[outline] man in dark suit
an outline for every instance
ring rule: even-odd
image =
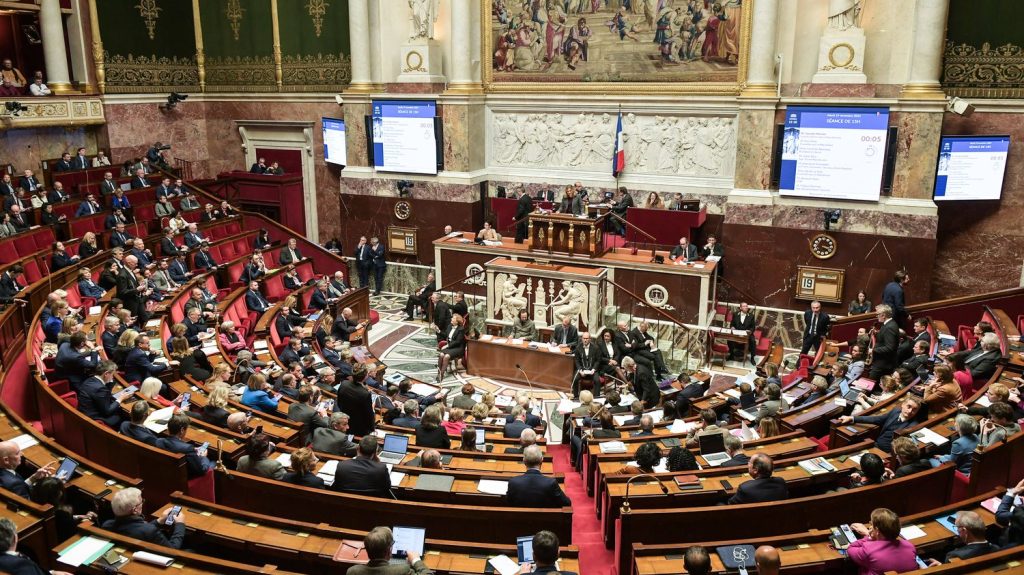
[[[123,303],[125,308],[132,312],[133,317],[142,317],[145,313],[143,302],[143,297],[147,295],[145,287],[139,283],[134,271],[138,265],[138,258],[133,255],[126,255],[122,262],[122,267],[116,278],[117,296]]]
[[[16,471],[22,463],[22,450],[15,441],[2,441],[0,445],[0,487],[26,499],[30,499],[30,486],[40,480],[53,474],[55,467],[52,463],[35,471],[27,480],[21,477]]]
[[[250,169],[250,173],[255,174],[263,174],[267,173],[268,169],[265,158],[258,158],[258,161],[252,165]]]
[[[688,238],[684,237],[680,237],[678,245],[674,246],[669,255],[670,259],[675,262],[690,262],[696,260],[698,257],[698,253],[697,246],[688,242]]]
[[[364,436],[373,432],[374,428],[374,415],[371,398],[371,393],[364,384],[366,373],[365,368],[354,371],[352,378],[343,380],[338,389],[335,412],[342,412],[349,415],[349,432],[356,436]]]
[[[785,480],[778,477],[772,477],[773,469],[772,459],[767,454],[759,453],[751,457],[748,463],[748,471],[753,479],[740,484],[735,494],[728,500],[728,504],[739,504],[758,503],[785,500],[789,495]]]
[[[287,245],[280,250],[279,257],[279,263],[281,266],[285,266],[289,264],[298,264],[303,258],[303,257],[298,248],[296,238],[290,238],[287,243]]]
[[[111,507],[115,518],[102,523],[102,528],[122,535],[157,545],[178,549],[182,548],[186,532],[185,515],[183,510],[174,517],[171,527],[167,527],[167,517],[171,510],[167,510],[157,519],[147,523],[143,515],[143,500],[141,491],[136,488],[126,488],[115,494],[111,502]],[[165,535],[164,530],[169,530],[170,536]]]
[[[385,464],[379,461],[377,457],[378,443],[376,436],[371,434],[363,436],[358,445],[357,456],[353,459],[342,461],[338,465],[332,490],[341,492],[354,493],[385,498],[391,498],[391,486],[390,475]]]
[[[188,251],[174,243],[174,233],[169,227],[163,229],[164,236],[161,239],[161,243],[160,243],[162,255],[166,257],[175,257]]]
[[[684,370],[677,377],[676,381],[680,383],[683,387],[679,392],[677,397],[689,399],[691,400],[705,395],[703,384],[698,380],[692,378],[689,371]]]
[[[734,314],[730,323],[730,328],[734,330],[742,330],[747,331],[748,335],[747,349],[748,349],[751,362],[756,365],[755,358],[756,346],[754,341],[753,332],[755,328],[755,322],[753,314],[749,311],[749,306],[746,302],[742,302],[739,307],[739,310]],[[742,353],[742,348],[740,344],[736,342],[729,341],[730,357],[734,358]]]
[[[897,365],[899,342],[899,328],[892,316],[892,310],[887,304],[876,305],[876,318],[882,325],[875,335],[874,347],[870,351],[871,360],[869,378],[878,381],[882,375],[891,374]]]
[[[556,534],[550,531],[543,530],[535,534],[532,540],[534,563],[534,568],[532,573],[539,574],[578,575],[574,572],[571,572],[557,568],[560,542]]]
[[[644,360],[638,361],[630,357],[623,358],[622,366],[625,371],[627,378],[632,384],[634,394],[639,400],[643,402],[645,409],[651,409],[658,405],[660,401],[660,391],[650,367]]]
[[[923,369],[927,371],[930,358],[928,354],[928,344],[923,341],[919,341],[913,345],[913,355],[901,364],[901,367],[906,369],[916,376],[919,370]]]
[[[639,357],[645,359],[654,366],[656,374],[659,379],[663,378],[668,372],[667,368],[665,364],[662,352],[657,346],[655,338],[649,334],[649,323],[646,321],[641,321],[630,333],[632,339],[634,343],[634,358]]]
[[[145,176],[144,170],[141,168],[135,170],[135,174],[131,180],[130,185],[130,189],[137,189],[144,188],[150,186]]]
[[[61,182],[54,182],[52,188],[47,193],[47,203],[56,204],[69,200],[69,194],[65,191]]]
[[[77,153],[71,163],[72,164],[72,168],[77,170],[90,168],[91,163],[86,154],[86,151],[84,147],[79,147]]]
[[[81,202],[76,210],[75,217],[82,217],[96,214],[101,212],[103,208],[95,199],[94,194],[88,194],[85,201]]]
[[[980,340],[980,349],[969,352],[962,352],[965,366],[970,372],[975,381],[989,379],[994,372],[1002,356],[1002,352],[998,335],[994,333],[985,333]]]
[[[314,451],[328,453],[344,457],[355,457],[357,449],[357,445],[351,441],[348,434],[349,426],[349,416],[341,411],[331,414],[327,427],[316,427],[311,434],[311,440]]]
[[[132,406],[130,412],[130,419],[122,423],[119,429],[121,434],[149,445],[155,446],[159,438],[153,431],[147,428],[144,424],[150,412],[150,410],[146,401],[136,401]]]
[[[186,434],[190,424],[190,419],[185,413],[179,412],[172,415],[167,425],[167,436],[159,439],[156,446],[171,452],[185,455],[187,474],[189,478],[196,478],[204,475],[214,466],[207,456],[207,449],[195,446],[186,439]]]
[[[555,202],[555,191],[550,188],[545,190],[538,190],[535,195],[535,200],[539,201]]]
[[[54,168],[54,172],[64,172],[71,171],[73,169],[71,154],[66,152],[62,154],[62,158],[56,161]]]
[[[830,328],[831,319],[829,315],[821,311],[821,303],[818,301],[813,301],[809,310],[804,311],[804,318],[805,326],[803,334],[803,344],[801,350],[801,354],[807,354],[811,348],[817,349],[823,339],[827,334]]]
[[[627,188],[623,186],[618,188],[617,194],[618,198],[612,205],[610,211],[623,220],[625,220],[629,208],[634,206],[634,202],[632,197]],[[626,231],[625,224],[617,218],[609,218],[610,227],[609,232],[618,234],[625,237]]]
[[[18,529],[14,522],[6,517],[0,520],[0,572],[10,575],[44,575],[48,573],[54,575],[71,575],[63,571],[44,571],[31,559],[17,552],[17,547],[19,542]]]
[[[100,184],[100,194],[105,197],[113,195],[114,191],[120,187],[118,185],[114,179],[111,172],[105,172],[103,181]]]
[[[29,218],[22,213],[22,209],[18,205],[14,205],[8,210],[10,213],[10,220],[9,222],[19,233],[28,230],[31,225]]]
[[[399,417],[393,420],[392,425],[405,428],[414,429],[419,428],[421,424],[420,415],[420,404],[417,399],[411,398],[405,401],[403,405],[403,414]]]
[[[452,312],[448,303],[442,300],[438,292],[434,292],[431,296],[433,311],[433,323],[437,340],[441,341],[445,339],[451,327]]]
[[[372,266],[374,274],[374,284],[375,286],[374,295],[380,295],[384,279],[387,264],[385,256],[385,247],[376,236],[370,238],[370,251],[372,259]]]
[[[616,327],[616,329],[613,333],[613,340],[616,348],[623,358],[627,356],[632,356],[636,350],[637,344],[633,339],[632,335],[625,321],[618,321]]]
[[[888,452],[892,450],[892,443],[898,431],[914,426],[918,424],[917,416],[923,401],[913,394],[907,395],[900,406],[880,415],[860,416],[843,416],[839,418],[840,424],[845,425],[861,423],[872,424],[879,427],[879,432],[875,440],[875,445],[878,449]]]
[[[19,187],[27,193],[32,193],[39,187],[40,183],[31,170],[25,170],[24,175],[19,178]]]
[[[436,290],[436,285],[434,273],[430,271],[426,279],[426,283],[419,287],[416,292],[408,296],[405,308],[406,317],[404,321],[412,321],[414,318],[414,308],[419,307],[426,310],[432,295]]]
[[[511,411],[512,420],[504,426],[503,433],[505,438],[517,438],[521,437],[523,431],[530,428],[526,421],[527,414],[523,407],[516,405]]]
[[[373,258],[371,252],[371,248],[365,236],[361,236],[355,250],[354,257],[360,282],[360,287],[369,287],[369,276],[373,263]]]
[[[346,572],[350,575],[433,575],[433,571],[423,562],[419,553],[413,550],[407,551],[406,561],[392,563],[393,548],[395,543],[393,533],[389,527],[374,527],[364,538],[364,547],[368,561],[364,564],[351,566]]]
[[[159,199],[166,196],[170,196],[172,192],[171,183],[170,178],[163,178],[160,185],[156,189],[156,198]]]
[[[54,380],[67,379],[73,391],[77,391],[80,384],[88,377],[93,374],[99,363],[98,355],[96,351],[87,347],[87,340],[84,332],[79,332],[72,335],[67,342],[62,343],[59,347],[55,361],[55,372],[53,376]]]
[[[246,306],[249,311],[262,314],[270,308],[270,304],[261,293],[259,289],[259,284],[256,280],[249,283],[249,289],[245,295]]]
[[[103,360],[97,369],[97,374],[82,381],[77,390],[78,410],[91,419],[100,420],[113,429],[118,429],[123,420],[120,404],[113,396],[111,392],[115,374],[118,368],[113,361]]]
[[[554,328],[552,343],[569,346],[570,350],[574,350],[577,345],[579,337],[578,331],[576,327],[572,325],[570,317],[566,316],[561,319],[561,323]]]
[[[332,299],[327,292],[328,281],[318,280],[312,292],[309,303],[309,308],[316,310],[323,310],[327,309]]]
[[[197,224],[193,223],[189,223],[187,230],[184,235],[185,244],[190,249],[194,249],[200,246],[206,239],[199,233]]]
[[[998,551],[999,547],[989,542],[986,537],[987,533],[986,524],[979,514],[973,511],[964,510],[957,512],[954,524],[957,529],[957,535],[960,545],[947,553],[944,561],[949,564],[954,558],[962,561],[978,557]],[[942,563],[935,559],[928,559],[929,566],[938,566]]]
[[[533,198],[524,192],[517,201],[516,210],[514,217],[516,224],[515,243],[522,243],[527,238],[528,232],[528,215],[534,211],[534,205]]]
[[[4,173],[0,179],[0,197],[7,196],[15,196],[16,192],[14,183],[10,174]]]
[[[511,478],[508,482],[507,497],[508,506],[519,507],[552,508],[571,507],[571,502],[559,486],[555,478],[543,475],[540,470],[543,459],[543,452],[537,445],[531,445],[524,450],[523,461],[527,469],[523,475]]]
[[[206,271],[212,271],[217,269],[218,265],[210,252],[209,243],[203,242],[200,249],[194,256],[194,268]]]
[[[351,342],[353,335],[366,326],[366,320],[358,322],[353,318],[353,309],[345,307],[335,321],[331,329],[331,335],[337,339],[342,341]]]
[[[931,350],[931,335],[928,330],[930,323],[929,317],[920,317],[913,322],[913,330],[915,334],[914,338],[901,341],[898,353],[898,361],[903,362],[910,358],[914,353],[914,345],[919,341],[926,343],[926,350]]]
[[[575,365],[576,373],[572,385],[571,391],[574,398],[579,397],[579,384],[581,379],[589,379],[593,381],[599,376],[602,369],[602,351],[599,345],[591,339],[589,332],[583,332],[580,337],[580,342],[577,346],[575,352]]]
[[[151,376],[156,377],[168,368],[167,363],[153,363],[158,356],[155,352],[150,352],[150,338],[145,335],[141,335],[138,339],[134,348],[128,352],[125,361],[125,377],[128,382],[136,381],[140,382]]]
[[[905,323],[910,317],[905,308],[905,286],[909,283],[910,279],[909,273],[903,270],[897,270],[894,275],[894,280],[886,285],[883,290],[882,299],[882,303],[889,306],[892,310],[892,317],[898,327],[903,329]]]
[[[11,303],[24,288],[18,281],[18,277],[22,276],[24,272],[23,267],[19,264],[14,264],[7,268],[0,276],[0,303],[5,304]]]
[[[724,442],[726,453],[731,457],[720,466],[722,467],[747,466],[751,458],[742,452],[743,444],[743,440],[735,436],[730,433],[724,435]]]
[[[168,268],[168,272],[172,280],[173,281],[179,284],[183,284],[187,282],[191,279],[192,275],[185,262],[185,254],[179,254],[178,256],[173,258],[169,264]]]

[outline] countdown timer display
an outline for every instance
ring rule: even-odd
[[[794,107],[787,108],[783,132],[779,190],[782,195],[808,198],[871,201],[878,201],[882,181],[888,132],[889,108],[865,107]]]

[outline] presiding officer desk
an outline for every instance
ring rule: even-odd
[[[353,563],[333,558],[340,546],[346,543],[361,545],[366,531],[341,528],[321,522],[316,523],[296,521],[235,509],[174,493],[169,504],[153,514],[156,518],[173,504],[181,505],[187,513],[188,540],[194,545],[215,547],[222,556],[243,561],[259,561],[310,574],[325,575],[345,572]],[[446,540],[438,537],[447,533],[446,524],[439,522],[427,529],[423,560],[435,573],[460,573],[485,574],[487,557],[502,553],[514,558],[516,554],[515,545],[508,542],[483,545],[475,542]],[[564,545],[560,550],[561,565],[564,569],[579,572],[576,547]]]
[[[779,550],[783,567],[782,573],[840,573],[846,560],[831,544],[829,528],[822,528],[779,536],[771,536],[739,540],[708,541],[698,543],[711,551],[712,573],[718,574],[725,573],[726,569],[717,553],[712,550],[719,546],[747,544],[757,547],[761,545],[772,545]],[[965,510],[977,512],[988,527],[995,524],[994,514],[980,505],[983,501],[1003,495],[1000,490],[993,490],[977,497],[922,512],[901,517],[901,526],[918,526],[925,534],[912,540],[920,555],[938,553],[958,543],[955,534],[933,519]],[[634,544],[633,551],[633,575],[668,575],[683,572],[683,552],[694,543],[682,544]],[[872,507],[865,507],[857,520],[866,523]],[[925,573],[932,573],[936,568],[930,568]]]

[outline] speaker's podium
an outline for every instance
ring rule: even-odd
[[[528,215],[528,247],[531,252],[537,252],[593,258],[602,256],[605,252],[602,239],[602,232],[607,214],[595,218],[574,216],[570,214],[556,213],[533,213]]]

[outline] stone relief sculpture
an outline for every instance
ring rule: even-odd
[[[589,326],[588,301],[589,292],[587,286],[580,282],[563,281],[561,290],[550,305],[553,311],[554,324],[560,323],[566,316],[576,325]]]
[[[507,321],[514,321],[518,316],[519,312],[527,307],[528,300],[524,293],[527,287],[526,283],[517,285],[518,276],[512,274],[508,275],[502,282],[502,273],[496,278],[502,286],[500,309],[502,313],[502,318]]]
[[[490,164],[496,166],[518,166],[534,168],[568,168],[605,169],[614,147],[616,117],[611,114],[543,114],[495,113],[491,122],[490,147]],[[722,117],[691,117],[641,116],[630,114],[624,123],[627,170],[638,173],[696,176],[731,176],[734,169],[736,138],[735,119]]]
[[[837,31],[844,31],[859,26],[859,19],[861,12],[861,0],[830,0],[829,4],[827,29]]]
[[[409,41],[424,39],[434,39],[434,24],[437,20],[439,7],[439,0],[408,0],[411,14],[410,19],[412,29],[410,34]]]

